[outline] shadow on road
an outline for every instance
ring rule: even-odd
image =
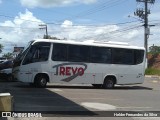
[[[9,83],[11,84],[7,85],[4,83],[2,84],[5,84],[3,91],[11,93],[14,99],[14,111],[19,112],[38,112],[43,114],[41,115],[45,117],[50,116],[72,116],[93,116],[98,115],[94,112],[90,111],[82,106],[64,97],[53,91],[43,88],[35,88],[28,85],[17,82],[18,83],[13,82],[15,83]]]
[[[70,89],[97,89],[112,90],[153,90],[153,88],[149,87],[147,87],[139,85],[140,86],[134,85],[117,85],[112,89],[105,89],[102,87],[95,87],[89,84],[87,85],[74,85],[64,84],[66,85],[62,84],[57,84],[59,85],[47,85],[46,89],[47,88],[55,88]],[[25,83],[23,83],[16,81],[12,81],[9,83],[19,83],[16,85],[14,85],[14,87],[21,88],[28,88],[37,89],[41,89],[39,88],[35,88],[35,87]],[[4,83],[8,83],[8,81],[0,81],[0,82]]]
[[[114,90],[153,90],[153,88],[146,87],[142,86],[118,86],[113,89]]]
[[[49,88],[56,88],[71,89],[103,89],[102,87],[98,87],[88,86],[89,85],[86,86],[82,85],[84,86],[76,85],[78,86],[74,85],[75,86],[69,85],[50,85],[46,87]],[[153,90],[153,88],[141,86],[116,86],[112,89],[104,89],[105,90]]]

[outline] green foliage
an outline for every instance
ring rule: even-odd
[[[0,45],[0,53],[1,53],[4,46],[1,44]]]
[[[49,39],[60,40],[59,38],[50,36],[51,35],[44,35],[43,38],[45,39]]]
[[[56,37],[53,37],[49,35],[45,35],[44,34],[43,39],[47,39],[60,40],[68,40],[65,38],[61,39]]]
[[[147,68],[145,72],[146,75],[159,75],[160,77],[160,69],[151,68]]]
[[[12,59],[13,58],[13,54],[8,52],[9,53],[4,54],[2,57],[9,59]]]
[[[154,46],[149,47],[149,53],[153,54],[157,54],[160,53],[160,46],[156,46],[152,45]]]

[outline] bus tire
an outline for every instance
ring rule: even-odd
[[[114,88],[115,82],[115,78],[113,77],[106,77],[103,84],[103,88],[107,89],[111,89]]]
[[[11,75],[10,73],[7,77],[7,81],[11,82],[13,79],[12,73]]]
[[[35,86],[39,88],[43,88],[46,87],[46,86],[48,79],[45,75],[39,75],[35,77]]]
[[[35,83],[30,83],[28,84],[32,87],[35,87],[36,86]]]

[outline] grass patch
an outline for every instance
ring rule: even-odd
[[[145,74],[148,75],[159,75],[160,77],[160,69],[151,68],[147,68],[145,71]]]

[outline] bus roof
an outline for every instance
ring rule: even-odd
[[[45,42],[60,43],[66,44],[77,45],[83,45],[90,46],[105,47],[109,47],[120,48],[135,49],[140,49],[145,50],[145,48],[143,47],[129,45],[128,43],[123,42],[107,41],[99,41],[89,40],[83,41],[79,42],[81,41],[66,40],[61,40],[45,39],[35,39],[33,43],[32,44],[36,43],[37,42]]]

